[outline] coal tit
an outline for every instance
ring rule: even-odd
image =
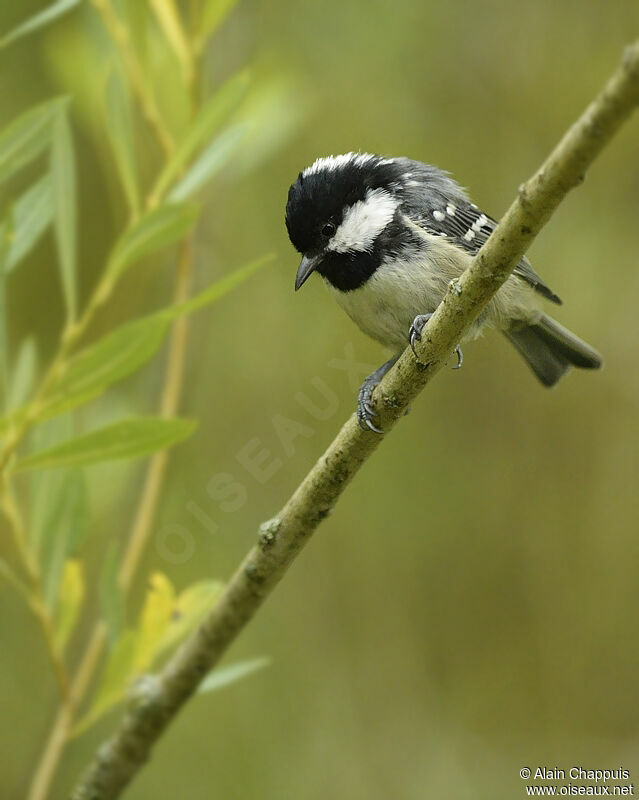
[[[286,225],[291,242],[303,257],[294,283],[297,291],[314,272],[319,273],[339,304],[366,334],[398,353],[366,379],[359,393],[357,415],[361,426],[380,433],[370,401],[372,391],[408,343],[420,337],[424,325],[440,303],[452,278],[459,277],[498,223],[472,203],[460,186],[445,171],[407,158],[385,158],[377,155],[351,152],[343,155],[320,158],[302,172],[289,190],[286,211]],[[540,297],[560,305],[561,301],[537,275],[525,257],[470,330],[467,338],[474,338],[485,328],[495,328],[506,335],[545,386],[553,386],[571,365],[583,368],[597,368],[602,364],[600,354],[540,309]],[[458,348],[459,367],[462,353]]]

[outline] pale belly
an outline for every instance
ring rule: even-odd
[[[422,261],[386,264],[378,269],[364,285],[357,289],[347,292],[336,290],[330,283],[325,282],[339,304],[359,327],[368,335],[394,351],[403,350],[408,342],[409,328],[415,317],[435,310],[446,292],[449,280],[462,272],[465,265],[447,264],[445,269],[435,271]]]

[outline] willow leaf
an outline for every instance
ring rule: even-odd
[[[63,473],[63,479],[53,498],[49,516],[41,543],[45,590],[45,597],[49,608],[54,611],[60,583],[67,559],[75,554],[83,533],[86,529],[87,505],[86,487],[84,476],[79,469]]]
[[[238,146],[246,132],[247,126],[241,122],[228,128],[212,141],[173,189],[168,198],[173,202],[181,202],[189,199],[207,183],[227,162],[234,151]]]
[[[0,182],[4,181],[43,152],[49,146],[51,139],[51,124],[69,100],[65,98],[57,98],[33,108],[21,115],[0,133]]]
[[[157,351],[165,336],[169,320],[155,314],[121,326],[75,356],[69,364],[68,368],[44,401],[43,412],[45,416],[51,408],[68,407],[68,401],[75,397],[92,397],[108,386],[122,379],[133,372],[149,360]]]
[[[175,590],[170,580],[162,572],[156,572],[151,575],[147,592],[141,614],[136,639],[136,650],[133,663],[134,672],[140,674],[151,666],[157,650],[169,627],[175,603]]]
[[[33,33],[49,24],[70,11],[82,2],[82,0],[59,0],[22,23],[0,40],[0,48],[5,47],[19,39]]]
[[[77,230],[77,221],[75,163],[70,127],[66,113],[59,113],[53,122],[52,135],[51,162],[54,202],[54,226],[61,279],[68,320],[75,319],[77,307],[76,242]]]
[[[13,207],[13,234],[8,253],[6,267],[7,272],[13,270],[29,253],[51,223],[53,216],[53,193],[51,176],[47,174],[27,190],[16,202]]]
[[[199,208],[195,205],[184,203],[173,203],[163,205],[147,213],[135,224],[126,230],[116,244],[107,264],[107,278],[112,284],[133,264],[146,255],[178,241],[188,233],[196,222]]]
[[[246,95],[249,84],[249,75],[247,71],[242,71],[228,80],[203,107],[195,119],[190,129],[161,173],[153,191],[153,197],[157,199],[162,196],[198,150],[203,147],[237,107]]]
[[[144,417],[123,420],[77,437],[45,450],[30,455],[18,462],[16,469],[21,470],[82,466],[110,461],[140,458],[170,446],[190,435],[196,427],[195,421],[177,418],[173,419]]]
[[[226,667],[215,669],[203,680],[198,689],[199,693],[217,691],[230,685],[267,666],[270,664],[270,659],[263,657],[237,662]]]

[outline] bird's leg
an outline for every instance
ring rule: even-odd
[[[371,402],[372,393],[384,376],[396,362],[399,356],[394,356],[382,365],[367,377],[362,384],[359,390],[357,408],[357,417],[360,427],[365,430],[370,430],[381,435],[383,431],[373,423],[372,419],[379,416],[372,407]]]
[[[418,357],[415,348],[415,341],[421,340],[421,336],[424,328],[433,315],[433,311],[426,314],[417,315],[413,321],[409,329],[409,342],[414,354],[417,359]],[[452,369],[460,369],[463,363],[463,353],[459,344],[455,347],[455,352],[457,355],[457,363]]]

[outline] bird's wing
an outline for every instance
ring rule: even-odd
[[[450,202],[429,211],[427,215],[420,220],[420,225],[429,233],[446,237],[456,245],[474,255],[487,240],[498,223],[470,202]],[[561,300],[541,279],[534,271],[529,261],[524,256],[513,272],[529,284],[540,294],[554,303],[561,304]]]

